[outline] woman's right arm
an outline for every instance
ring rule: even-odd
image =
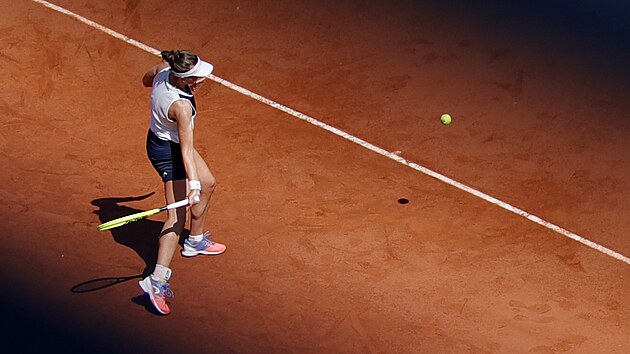
[[[163,62],[157,65],[156,65],[148,71],[147,71],[143,77],[142,81],[144,86],[147,87],[152,87],[154,78],[159,72],[165,68],[169,67],[169,65],[167,62]]]

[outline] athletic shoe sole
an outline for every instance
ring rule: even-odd
[[[184,249],[183,249],[181,253],[183,256],[188,257],[193,257],[199,255],[217,255],[222,253],[225,252],[225,249],[220,251],[216,251],[212,252],[203,250],[199,251],[196,250],[192,251]]]

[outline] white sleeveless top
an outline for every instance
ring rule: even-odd
[[[191,124],[194,129],[194,120],[196,116],[196,105],[192,93],[185,92],[170,84],[169,80],[169,76],[171,72],[170,68],[165,68],[156,75],[153,81],[151,97],[151,109],[150,128],[153,133],[161,139],[174,142],[179,144],[179,139],[177,126],[177,122],[168,118],[168,111],[173,103],[180,100],[186,100],[192,105],[192,113]]]

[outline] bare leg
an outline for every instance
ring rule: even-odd
[[[186,220],[186,208],[181,207],[173,210],[168,210],[168,218],[164,225],[160,234],[157,263],[169,268],[174,253],[177,248],[179,240],[179,236],[182,232],[184,228]],[[167,204],[186,198],[186,180],[179,180],[177,181],[169,181],[165,182],[165,195]]]
[[[158,251],[157,264],[152,274],[138,283],[148,296],[152,304],[160,313],[165,315],[170,313],[170,309],[168,305],[168,299],[172,298],[173,294],[168,285],[168,281],[171,275],[170,264],[174,253],[178,245],[179,236],[183,230],[186,220],[187,208],[180,208],[173,210],[167,210],[168,218],[164,225],[160,234]],[[164,183],[166,203],[169,204],[186,197],[186,180],[179,180],[177,181],[168,181]]]
[[[199,153],[195,149],[194,156],[198,177],[202,185],[202,188],[200,198],[200,202],[191,208],[191,214],[190,235],[201,235],[204,231],[204,224],[209,207],[211,197],[216,187],[216,180],[211,171]]]

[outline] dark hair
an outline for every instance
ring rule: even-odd
[[[162,51],[160,54],[163,60],[169,63],[170,66],[173,71],[178,73],[182,73],[192,69],[199,59],[196,54],[189,51],[183,50],[173,50],[169,51]]]

